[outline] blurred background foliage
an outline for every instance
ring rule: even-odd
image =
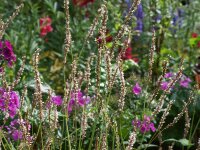
[[[138,25],[138,16],[135,14],[129,25],[131,40],[130,46],[132,49],[131,54],[137,58],[137,62],[126,60],[124,63],[125,76],[128,82],[127,85],[130,91],[127,95],[126,104],[127,111],[124,115],[124,125],[126,130],[124,135],[128,135],[130,127],[128,129],[126,120],[130,120],[133,112],[140,112],[141,107],[135,108],[141,105],[149,95],[146,93],[139,98],[131,95],[131,89],[134,79],[138,79],[144,82],[141,78],[146,76],[148,72],[149,60],[148,61],[149,49],[151,44],[152,28],[156,29],[156,48],[155,59],[153,74],[153,81],[157,80],[162,71],[162,65],[165,60],[169,61],[169,71],[173,72],[177,72],[181,58],[185,58],[184,65],[184,74],[192,79],[192,86],[196,83],[195,79],[194,68],[198,61],[200,54],[200,45],[198,45],[200,38],[200,8],[200,0],[142,0],[142,17]],[[14,68],[5,70],[10,76],[10,82],[12,78],[17,72],[21,63],[23,54],[27,57],[25,69],[21,84],[16,88],[21,89],[26,82],[29,88],[33,87],[33,76],[32,56],[36,48],[41,48],[40,62],[39,67],[43,83],[43,92],[47,92],[48,87],[54,89],[56,93],[63,94],[64,84],[63,75],[63,56],[65,33],[65,16],[63,0],[25,0],[23,9],[10,25],[5,34],[4,39],[10,40],[14,47],[14,51],[17,56],[17,64]],[[72,46],[69,54],[67,58],[66,75],[68,77],[70,72],[72,60],[82,51],[79,66],[80,70],[84,71],[87,58],[93,53],[97,53],[98,48],[94,39],[98,37],[99,33],[95,29],[94,38],[90,38],[90,43],[82,47],[88,30],[98,12],[97,11],[103,1],[97,0],[83,7],[75,5],[70,0],[70,25],[72,36]],[[122,23],[125,15],[133,0],[107,0],[108,16],[108,34],[111,38],[111,41],[107,43],[108,47],[112,47],[112,39],[116,34]],[[184,89],[177,86],[177,90],[167,97],[169,100],[176,99],[176,105],[170,115],[172,119],[182,107],[183,103],[187,98],[190,88]],[[11,1],[11,0],[1,1],[0,10],[0,15],[3,20],[7,19],[22,1],[20,0]],[[51,18],[53,31],[49,33],[44,37],[40,37],[40,26],[39,19],[45,17]],[[105,71],[104,66],[102,66],[102,82],[101,89],[105,87],[104,83],[106,82]],[[191,115],[194,110],[200,111],[199,97],[197,97],[198,101],[191,109]],[[114,101],[118,94],[114,94],[110,101],[114,110],[116,104]],[[172,129],[173,133],[168,132],[167,139],[172,133],[174,138],[180,138],[178,134]],[[96,64],[92,64],[92,78],[95,78],[94,68]],[[116,55],[120,51],[116,49],[115,51]],[[175,128],[178,129],[180,125],[179,123]],[[195,32],[198,37],[193,37]],[[199,118],[196,112],[195,117]],[[122,41],[119,45],[124,45]],[[95,85],[95,79],[92,84]],[[140,113],[136,115],[142,116]],[[133,72],[135,75],[133,78]]]

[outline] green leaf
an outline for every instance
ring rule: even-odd
[[[196,42],[196,39],[192,38],[190,38],[189,41],[190,46],[194,46]]]
[[[163,141],[163,143],[166,142],[178,142],[178,140],[171,138],[172,139],[167,139]]]
[[[125,71],[131,68],[135,68],[133,67],[138,68],[139,67],[137,63],[132,60],[126,60],[123,65],[123,71]]]
[[[177,141],[179,142],[184,146],[191,146],[195,144],[190,143],[190,141],[186,139],[181,139]]]
[[[159,147],[157,145],[151,144],[143,144],[138,147],[136,148],[139,149],[143,149],[151,147]]]

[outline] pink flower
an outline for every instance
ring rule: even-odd
[[[40,22],[39,20],[40,24],[40,36],[44,37],[45,36],[50,32],[54,31],[53,30],[52,25],[51,27],[52,22],[51,18],[47,17],[43,18],[40,18]]]
[[[139,95],[141,93],[142,89],[137,82],[136,84],[133,88],[132,90],[135,95]]]
[[[52,99],[53,104],[59,106],[62,104],[62,100],[61,96],[53,96]]]

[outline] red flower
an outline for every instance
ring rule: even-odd
[[[47,35],[47,33],[54,31],[53,30],[52,26],[51,25],[52,21],[51,18],[47,17],[43,18],[40,18],[40,22],[39,20],[40,24],[40,36],[43,37]]]
[[[137,63],[139,62],[139,60],[137,56],[138,55],[133,55],[132,52],[132,48],[129,46],[126,50],[124,55],[122,57],[123,60],[132,60]]]
[[[107,43],[112,42],[112,38],[113,39],[109,32],[109,30],[107,30],[106,33],[106,40],[105,38],[106,42]],[[97,39],[98,42],[101,43],[102,43],[102,37],[101,39],[100,34]]]
[[[198,34],[196,33],[192,33],[192,38],[197,38],[198,36]]]
[[[92,3],[96,0],[73,0],[73,4],[78,6],[82,6],[81,7],[86,5],[91,2]]]
[[[200,41],[198,41],[197,46],[199,49],[200,47]]]

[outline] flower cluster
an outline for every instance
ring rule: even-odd
[[[72,91],[70,99],[67,109],[69,114],[70,113],[71,113],[73,109],[74,106],[80,106],[82,107],[90,103],[90,98],[89,96],[85,96],[79,89],[77,93],[73,92]]]
[[[32,138],[28,133],[30,131],[31,127],[31,125],[27,122],[23,121],[25,120],[16,119],[12,121],[11,121],[9,125],[10,126],[5,126],[5,130],[6,128],[8,135],[9,133],[9,138],[10,140],[10,136],[14,141],[21,140],[22,140],[24,132],[23,134],[22,126],[23,127],[27,128],[26,129],[27,135],[24,135],[27,137],[25,137],[27,141],[31,142]]]
[[[6,40],[7,41],[0,41],[0,59],[1,57],[0,61],[4,60],[7,61],[9,67],[12,67],[13,63],[14,62],[16,61],[16,57],[13,51],[13,47],[10,42]]]
[[[171,72],[169,72],[164,75],[165,80],[161,83],[161,89],[163,90],[167,90],[168,87],[171,79],[173,79],[175,76],[175,74]],[[189,83],[192,82],[190,78],[185,76],[184,74],[179,81],[179,85],[182,87],[187,88],[189,87]]]
[[[184,10],[179,8],[177,10],[173,15],[171,23],[173,26],[177,26],[177,24],[179,28],[181,28],[183,20],[184,14]]]
[[[134,16],[136,17],[137,21],[136,22],[136,26],[134,30],[141,32],[143,31],[143,20],[144,14],[142,5],[141,2],[138,6],[137,10],[135,11]],[[131,8],[132,2],[131,0],[125,0],[125,2],[127,6],[128,9],[125,11],[125,14],[127,14],[129,9]]]
[[[53,30],[52,25],[51,27],[52,22],[51,18],[47,17],[43,17],[45,18],[40,18],[40,22],[39,20],[40,26],[40,36],[43,37],[47,35],[47,33],[54,31]]]
[[[138,120],[136,119],[132,121],[132,125],[138,129],[139,129],[141,133],[145,133],[151,130],[153,132],[157,131],[156,130],[155,126],[154,128],[154,123],[151,122],[151,118],[148,116],[144,115],[143,121]]]
[[[15,114],[16,116],[17,111],[20,107],[20,104],[19,97],[16,92],[12,91],[8,92],[4,89],[2,88],[0,88],[0,110],[4,112],[5,113],[9,112],[8,113],[11,118],[14,118]]]
[[[73,0],[73,4],[78,6],[82,6],[80,7],[85,6],[89,3],[92,3],[96,0]]]
[[[168,29],[171,30],[172,33],[175,34],[177,30],[178,27],[180,29],[182,26],[184,18],[184,10],[180,8],[179,8],[174,12],[172,12],[172,16],[171,25],[174,27]]]
[[[134,15],[135,15],[135,16],[137,20],[135,30],[141,32],[143,31],[143,17],[144,17],[142,4],[140,3],[138,6],[137,10]]]

